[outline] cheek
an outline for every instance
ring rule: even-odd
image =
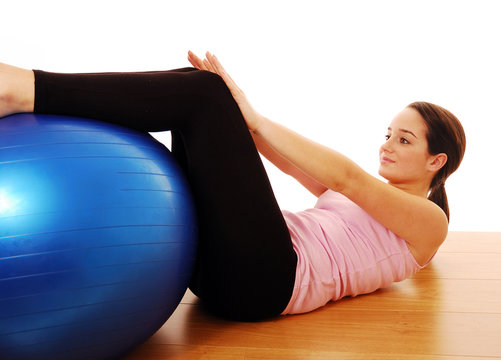
[[[404,163],[410,168],[417,170],[424,170],[426,166],[428,158],[427,154],[423,151],[414,151],[406,153],[405,156]]]

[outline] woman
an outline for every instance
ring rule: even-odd
[[[257,320],[283,314],[308,312],[345,296],[367,293],[409,277],[428,263],[447,236],[448,208],[443,182],[458,168],[464,153],[465,137],[460,122],[447,110],[429,103],[413,103],[398,113],[388,128],[385,142],[380,149],[380,175],[387,179],[387,184],[371,176],[346,157],[307,139],[257,113],[215,57],[208,52],[204,61],[189,51],[188,60],[195,67],[161,72],[80,74],[61,74],[27,70],[1,65],[0,116],[27,111],[78,116],[111,122],[149,132],[172,130],[172,152],[183,167],[191,186],[199,218],[199,244],[196,267],[189,288],[215,313],[235,320]],[[257,149],[279,168],[296,179],[319,198],[315,208],[297,213],[281,211],[276,201]]]

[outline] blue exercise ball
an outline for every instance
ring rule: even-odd
[[[150,135],[107,123],[65,116],[19,114],[0,119],[0,359],[65,359],[111,359],[119,357],[146,340],[160,328],[176,308],[186,290],[196,255],[196,218],[188,185],[169,151]]]

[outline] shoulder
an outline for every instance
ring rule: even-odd
[[[407,242],[412,253],[420,264],[425,264],[433,255],[445,239],[448,229],[448,223],[446,215],[436,204],[425,198],[408,193],[384,182],[364,172],[354,180],[352,185],[345,188],[342,193],[363,209],[377,221],[385,227]]]

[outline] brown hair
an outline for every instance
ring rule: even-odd
[[[463,127],[457,118],[449,111],[437,105],[426,102],[414,102],[407,106],[417,111],[425,121],[427,132],[426,136],[428,145],[428,151],[432,156],[444,152],[447,156],[447,160],[444,166],[435,174],[430,185],[430,192],[427,198],[442,208],[449,220],[449,210],[447,197],[444,185],[447,178],[459,167],[464,155],[466,144],[466,139]]]

